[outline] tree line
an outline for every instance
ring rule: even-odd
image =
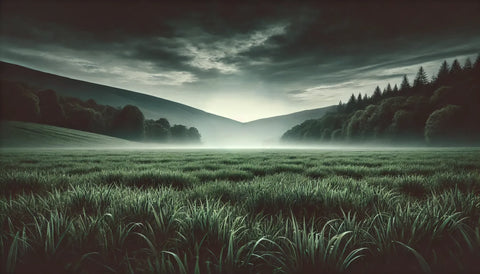
[[[314,142],[348,142],[353,143],[376,142],[380,141],[386,143],[407,142],[424,143],[438,145],[449,145],[480,144],[480,54],[473,63],[467,58],[463,66],[455,59],[450,65],[444,60],[437,73],[430,81],[424,69],[420,67],[412,83],[405,74],[399,87],[388,84],[382,91],[378,85],[371,96],[359,94],[352,94],[347,103],[340,102],[335,110],[328,113],[319,119],[308,120],[292,128],[283,134],[282,140],[287,142],[291,141]]]
[[[138,107],[131,105],[127,105],[123,107],[114,107],[97,103],[92,99],[84,101],[71,97],[61,96],[51,89],[38,91],[20,82],[0,81],[1,106],[0,115],[2,120],[9,120],[39,123],[97,133],[135,141],[165,142],[192,142],[196,143],[200,142],[201,136],[198,130],[194,127],[187,127],[183,125],[171,125],[167,119],[163,118],[156,120],[146,119]]]

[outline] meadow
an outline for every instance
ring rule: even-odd
[[[363,150],[84,150],[53,149],[37,150],[2,150],[0,156],[0,272],[9,273],[325,273],[480,273],[480,149],[417,149]]]

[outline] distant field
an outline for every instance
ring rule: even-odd
[[[480,149],[466,149],[357,151],[322,150],[314,151],[288,150],[102,150],[5,150],[0,152],[0,272],[12,272],[147,273],[423,273],[480,273]]]

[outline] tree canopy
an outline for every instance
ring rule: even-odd
[[[161,142],[177,142],[176,137],[180,138],[183,143],[192,142],[196,143],[200,142],[201,136],[196,128],[177,125],[185,128],[185,133],[177,136],[171,133],[172,128],[167,118],[160,118],[156,120],[146,120],[138,107],[131,105],[127,105],[122,108],[116,108],[111,106],[99,104],[92,99],[84,101],[76,98],[59,96],[54,90],[44,90],[38,91],[21,83],[1,80],[0,85],[1,107],[0,112],[2,120],[11,120],[41,123],[113,136],[136,141]]]
[[[376,142],[381,141],[386,143],[397,142],[414,142],[434,145],[449,144],[480,144],[480,59],[478,56],[473,64],[468,58],[462,68],[458,60],[454,60],[450,67],[446,61],[441,64],[436,77],[429,81],[424,69],[420,66],[412,87],[404,74],[399,90],[396,86],[392,89],[389,83],[382,92],[378,85],[369,98],[365,93],[364,97],[351,95],[349,101],[344,105],[341,101],[335,110],[318,119],[309,120],[293,127],[282,135],[282,141],[327,142]]]

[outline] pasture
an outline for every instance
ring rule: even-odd
[[[73,273],[480,273],[480,149],[415,149],[360,150],[79,150],[57,149],[31,150],[2,150],[0,156],[0,272]]]

